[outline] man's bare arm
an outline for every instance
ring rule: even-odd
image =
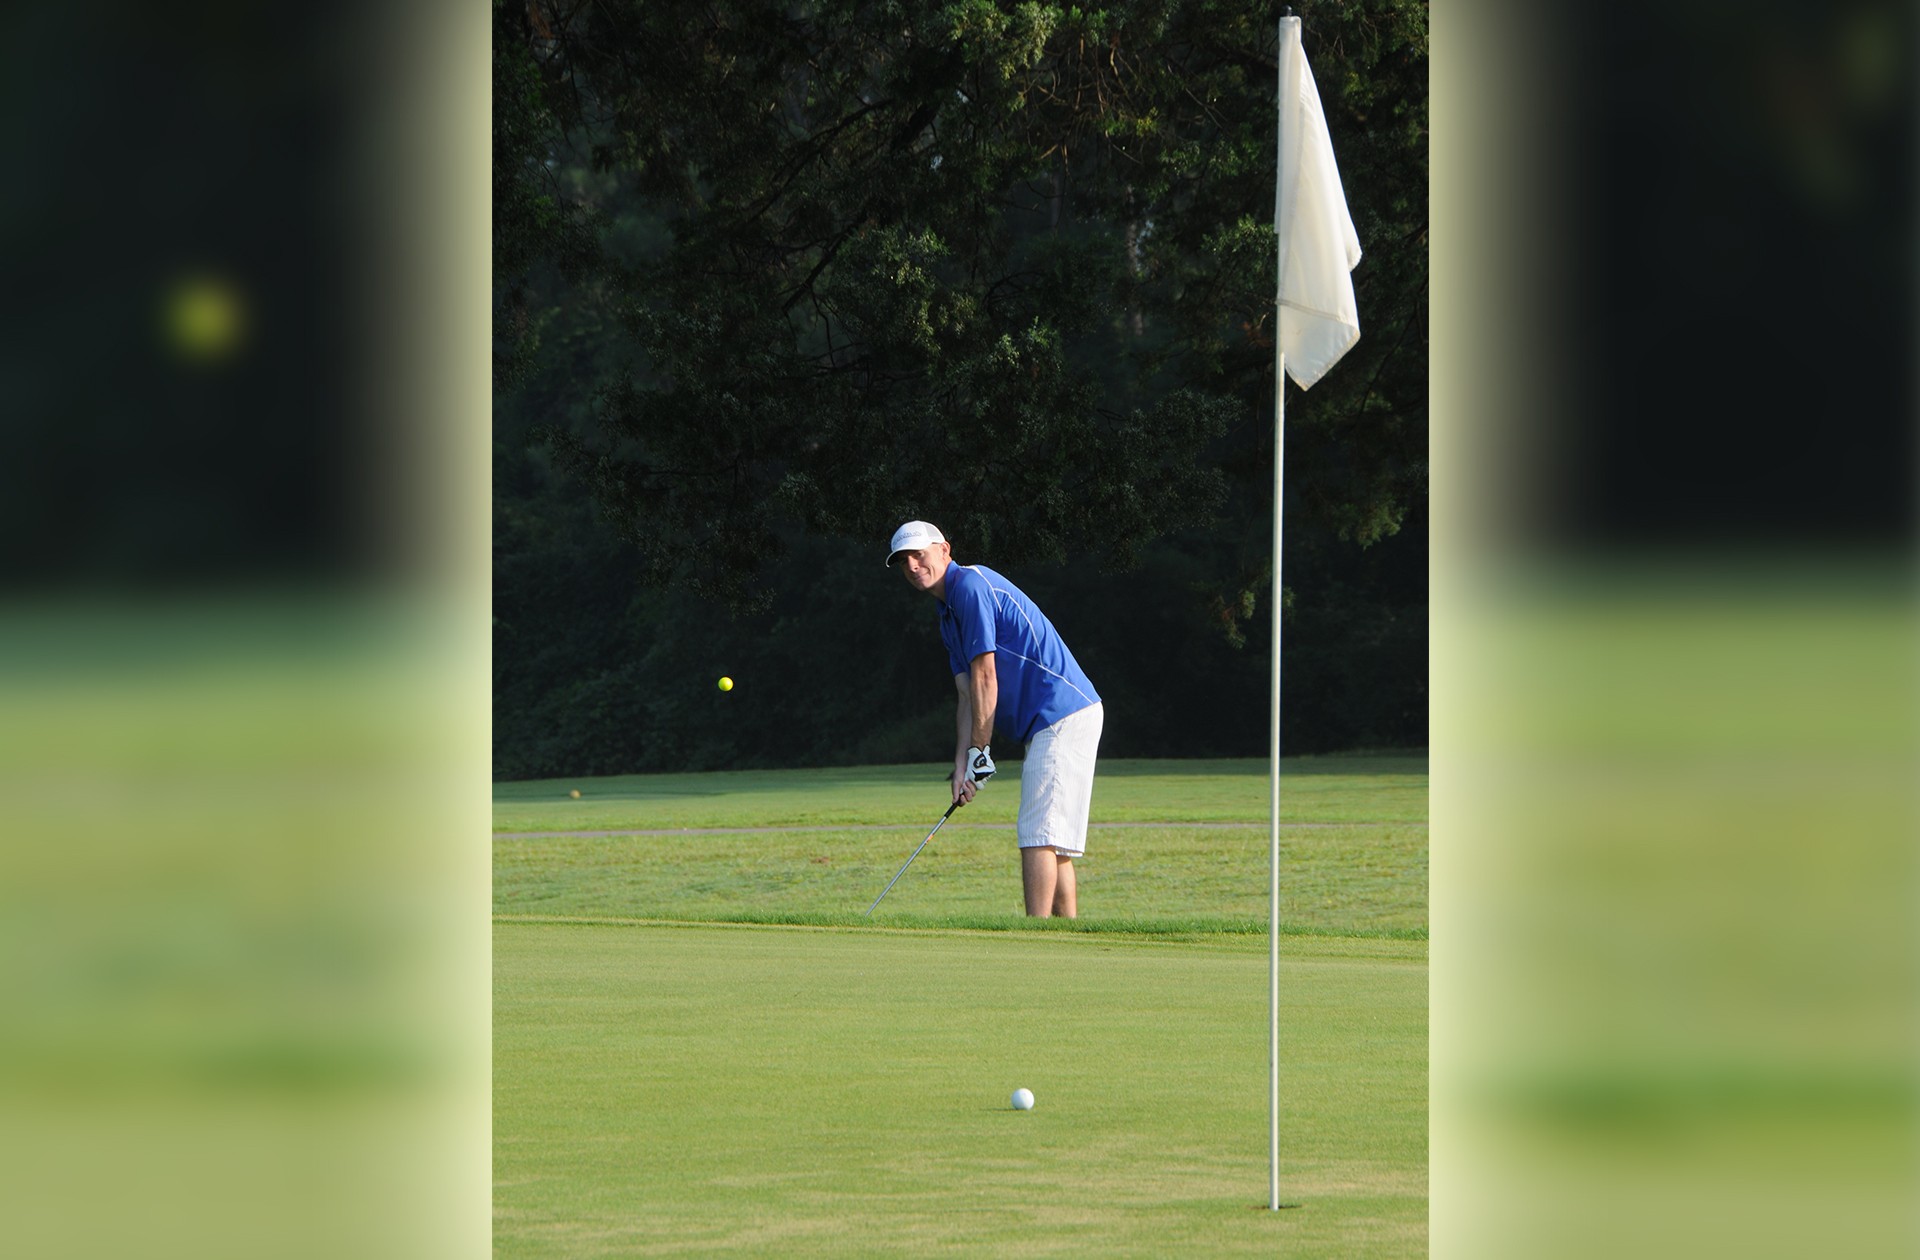
[[[958,695],[956,714],[956,748],[952,777],[953,799],[968,803],[977,790],[977,785],[966,780],[965,775],[967,753],[973,727],[970,672],[954,676]]]
[[[994,653],[986,652],[974,658],[971,663],[969,678],[969,697],[972,720],[970,734],[970,746],[985,748],[989,745],[992,735],[997,706],[997,676]]]

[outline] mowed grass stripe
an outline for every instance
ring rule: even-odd
[[[1194,942],[1228,941],[1255,938],[1263,942],[1270,934],[1269,919],[1210,917],[1123,917],[1035,920],[1013,915],[997,916],[939,914],[898,916],[884,920],[864,915],[742,911],[706,918],[655,918],[607,915],[495,914],[493,922],[649,926],[690,926],[797,927],[825,929],[970,933],[1052,933]],[[1283,938],[1322,938],[1359,941],[1427,942],[1427,928],[1332,928],[1283,920],[1278,931]]]
[[[864,915],[769,912],[739,912],[709,919],[674,919],[581,915],[496,914],[495,923],[544,923],[641,926],[712,925],[825,928],[856,930],[978,933],[987,932],[1044,932],[1194,942],[1268,936],[1271,924],[1265,919],[1232,919],[1217,916],[1180,918],[1175,917],[1035,920],[1014,916],[942,915],[899,916],[877,923]],[[1378,929],[1327,928],[1282,921],[1280,936],[1422,942],[1428,938],[1426,928]]]
[[[688,1254],[881,1256],[945,1251],[1006,1256],[1415,1256],[1425,1254],[1425,963],[1411,958],[1352,957],[1347,951],[1410,947],[1361,942],[1308,942],[1283,962],[1283,1188],[1295,1211],[1265,1213],[1267,1144],[1265,951],[1122,942],[1090,937],[502,924],[495,927],[495,1252],[504,1257]],[[1006,1097],[1019,1084],[1036,1091],[1035,1112],[1011,1112]]]
[[[945,762],[845,768],[640,775],[510,782],[494,785],[494,830],[507,833],[704,827],[900,825],[932,825],[946,805],[944,784],[951,767]],[[1171,761],[1115,759],[1100,762],[1092,804],[1094,822],[1264,822],[1269,816],[1268,762],[1264,759]],[[1282,822],[1424,822],[1427,817],[1427,766],[1424,756],[1332,756],[1282,759]],[[967,810],[973,822],[1011,825],[1018,810],[1020,760],[1005,759],[999,776]]]
[[[699,835],[523,836],[494,844],[495,913],[732,922],[845,923],[864,913],[925,835],[923,831],[838,829],[826,831],[713,831]],[[1078,870],[1081,922],[1088,929],[1176,931],[1264,931],[1269,915],[1269,834],[1262,828],[1227,830],[1175,825],[1095,833]],[[1283,831],[1281,839],[1281,919],[1290,931],[1425,936],[1427,832],[1423,824],[1375,824]],[[1023,923],[1017,850],[1006,831],[942,829],[872,915],[874,923],[974,926]]]

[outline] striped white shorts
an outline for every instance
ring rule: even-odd
[[[1051,847],[1062,856],[1077,857],[1084,853],[1097,751],[1103,725],[1103,706],[1097,703],[1065,717],[1038,732],[1027,746],[1022,773],[1021,803],[1016,831],[1020,848]]]

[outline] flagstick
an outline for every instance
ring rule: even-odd
[[[1270,1210],[1280,1211],[1279,1170],[1279,976],[1280,768],[1282,496],[1284,457],[1284,355],[1276,326],[1276,409],[1272,557],[1272,635],[1270,733],[1271,764],[1270,785]]]
[[[1272,650],[1270,810],[1270,1208],[1280,1211],[1279,1178],[1279,1060],[1281,707],[1284,481],[1284,407],[1288,310],[1318,335],[1297,345],[1296,359],[1307,369],[1297,383],[1307,389],[1359,338],[1359,324],[1350,273],[1361,257],[1358,238],[1345,205],[1323,115],[1300,42],[1300,20],[1289,12],[1279,22],[1276,149],[1275,231],[1277,244],[1275,325],[1275,435],[1272,564]],[[1303,179],[1308,180],[1307,236],[1298,240]]]

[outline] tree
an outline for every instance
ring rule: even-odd
[[[526,381],[557,298],[603,304],[628,352],[573,387],[594,402],[588,417],[543,420],[542,437],[637,553],[639,577],[746,604],[789,533],[879,537],[904,517],[924,516],[1001,565],[1093,556],[1124,567],[1148,541],[1229,513],[1259,515],[1256,469],[1271,458],[1272,178],[1276,6],[1148,0],[1086,8],[1042,3],[716,0],[534,0],[495,7],[496,359],[503,392]],[[1367,262],[1357,277],[1365,337],[1338,372],[1288,412],[1298,525],[1365,545],[1393,533],[1425,497],[1425,5],[1398,0],[1301,6]]]

